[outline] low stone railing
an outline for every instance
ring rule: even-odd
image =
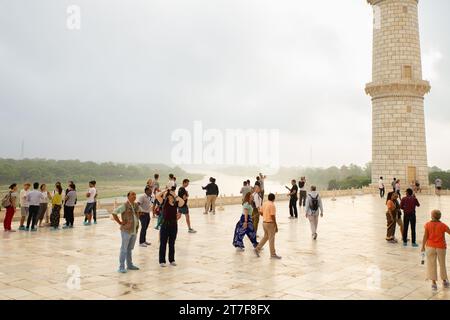
[[[320,190],[319,192],[322,198],[332,198],[364,195],[369,194],[374,194],[378,193],[378,189],[375,187],[365,187],[361,189],[330,190]],[[242,196],[228,195],[222,195],[217,198],[216,205],[217,209],[222,211],[221,207],[229,205],[238,205],[242,204]],[[100,199],[97,206],[99,213],[99,217],[105,215],[114,211],[117,206],[121,205],[121,203],[116,201],[113,203],[102,203],[102,200]],[[205,197],[195,197],[189,199],[189,208],[203,208],[205,205]],[[75,207],[74,216],[83,216],[84,208],[85,204],[80,204]],[[289,201],[289,196],[285,193],[276,193],[276,201]],[[431,186],[423,190],[422,194],[427,195],[432,195],[435,193],[434,186]],[[18,208],[13,221],[20,220],[20,209]],[[450,190],[442,190],[440,195],[450,195]],[[3,220],[6,210],[2,209],[0,216]],[[61,210],[61,217],[63,217],[63,210]],[[265,196],[266,200],[268,195],[266,192]]]

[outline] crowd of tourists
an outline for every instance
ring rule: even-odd
[[[386,205],[387,209],[386,213],[387,227],[386,241],[395,245],[398,241],[395,236],[397,225],[400,230],[400,236],[404,247],[408,246],[410,240],[413,248],[420,247],[417,243],[416,230],[416,209],[421,206],[416,194],[421,193],[420,182],[412,183],[410,187],[406,189],[406,194],[403,198],[400,191],[401,187],[399,179],[394,178],[391,184],[392,190],[387,193]],[[450,230],[448,226],[441,221],[442,213],[438,210],[431,211],[431,220],[425,224],[425,227],[421,250],[423,254],[424,262],[426,256],[427,268],[427,279],[432,281],[432,289],[437,291],[437,266],[439,261],[440,274],[444,288],[450,288],[450,283],[448,279],[446,268],[446,248],[445,233],[450,234]],[[442,188],[442,179],[436,179],[435,184],[435,189],[436,195],[440,196]],[[380,177],[379,182],[380,197],[384,199],[385,191],[385,187],[383,177]],[[407,238],[411,229],[411,239]]]
[[[179,188],[175,176],[171,173],[165,186],[160,185],[159,174],[155,174],[147,183],[141,196],[132,191],[127,194],[127,200],[112,212],[113,219],[120,225],[121,243],[119,258],[119,273],[125,273],[129,270],[140,270],[132,261],[132,252],[139,237],[139,246],[144,248],[152,244],[146,240],[151,218],[157,219],[155,227],[159,232],[159,265],[166,268],[167,262],[172,266],[176,266],[175,257],[175,244],[178,232],[178,220],[184,215],[189,233],[196,233],[192,226],[189,210],[189,180],[185,178]],[[69,181],[64,189],[60,181],[56,183],[52,191],[48,190],[47,184],[25,183],[21,189],[16,183],[10,185],[8,193],[2,198],[1,206],[6,209],[3,225],[5,232],[16,232],[12,227],[12,221],[18,210],[20,217],[18,230],[34,232],[40,228],[49,227],[53,231],[60,229],[60,218],[66,220],[61,229],[70,229],[74,227],[74,211],[79,195],[74,181]],[[269,242],[271,259],[281,259],[275,248],[275,237],[279,230],[275,204],[276,196],[272,192],[265,196],[265,184],[266,176],[259,174],[253,183],[249,180],[244,181],[240,192],[242,196],[242,209],[234,231],[232,245],[240,252],[245,250],[244,239],[248,238],[253,246],[254,253],[258,258],[265,244]],[[380,198],[386,197],[386,219],[387,223],[386,242],[393,244],[398,243],[396,236],[396,226],[400,231],[400,237],[404,247],[408,246],[409,240],[414,248],[418,248],[416,233],[416,210],[421,205],[416,195],[421,192],[420,182],[414,180],[402,198],[401,180],[394,178],[391,183],[391,190],[387,194],[383,177],[380,177],[379,184]],[[426,225],[421,249],[427,262],[427,278],[432,281],[432,289],[437,290],[437,270],[439,266],[444,288],[450,288],[446,270],[446,248],[445,233],[450,234],[450,228],[441,221],[442,212],[434,209],[431,213],[431,219]],[[292,180],[288,188],[289,206],[289,219],[299,219],[299,213],[303,211],[310,224],[312,240],[317,240],[319,216],[323,217],[323,203],[315,185],[311,185],[308,189],[306,178],[302,177],[298,180]],[[88,185],[83,195],[86,200],[84,211],[84,226],[97,225],[97,182],[93,180]],[[211,177],[208,184],[201,188],[206,191],[204,214],[216,214],[216,201],[219,195],[219,189],[215,178]],[[442,188],[442,179],[435,180],[436,194],[440,197]],[[261,219],[263,234],[260,242],[258,234]]]

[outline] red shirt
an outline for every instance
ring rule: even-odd
[[[420,207],[420,203],[419,202],[415,196],[405,196],[401,201],[400,206],[402,210],[403,210],[405,214],[411,214],[415,213],[416,209],[416,207]]]
[[[426,244],[426,246],[434,248],[445,249],[447,248],[445,238],[445,234],[448,229],[447,225],[441,222],[437,222],[431,221],[425,225],[425,228],[428,233],[428,238]]]

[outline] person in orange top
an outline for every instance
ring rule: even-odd
[[[432,289],[437,291],[437,260],[439,261],[440,271],[440,275],[443,281],[444,288],[450,288],[450,282],[449,284],[446,268],[446,249],[447,247],[445,239],[445,233],[450,234],[450,230],[448,226],[440,221],[442,213],[438,210],[433,210],[431,213],[432,220],[425,225],[425,231],[422,248],[422,252],[426,252],[427,258],[427,275],[428,280],[432,280]]]
[[[268,201],[263,203],[261,215],[263,216],[263,221],[264,237],[255,249],[255,253],[259,258],[260,254],[259,253],[267,241],[269,241],[270,250],[271,258],[274,259],[281,259],[281,257],[276,254],[275,247],[275,235],[278,231],[278,228],[276,220],[276,208],[274,204],[275,199],[275,195],[272,193],[268,195]]]
[[[391,243],[398,243],[395,239],[395,233],[396,223],[398,215],[398,211],[400,210],[400,205],[398,201],[398,194],[394,192],[390,192],[388,195],[388,199],[386,204],[387,206],[386,218],[387,220],[387,232],[386,241],[390,242]]]

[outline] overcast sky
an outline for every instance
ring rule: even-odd
[[[192,129],[194,120],[202,120],[205,129],[249,128],[280,129],[280,160],[282,165],[328,166],[354,163],[363,164],[371,160],[371,100],[364,92],[365,84],[371,79],[372,10],[365,0],[340,1],[332,0],[309,1],[303,0],[73,0],[11,1],[0,0],[0,157],[20,158],[21,144],[25,140],[25,157],[125,162],[169,162],[172,148],[171,133],[178,128]],[[450,133],[450,52],[449,23],[450,0],[426,0],[419,3],[424,77],[431,81],[432,89],[425,102],[429,164],[450,169],[450,149],[447,144]],[[76,31],[67,29],[67,5],[76,4],[81,8],[81,30]]]

